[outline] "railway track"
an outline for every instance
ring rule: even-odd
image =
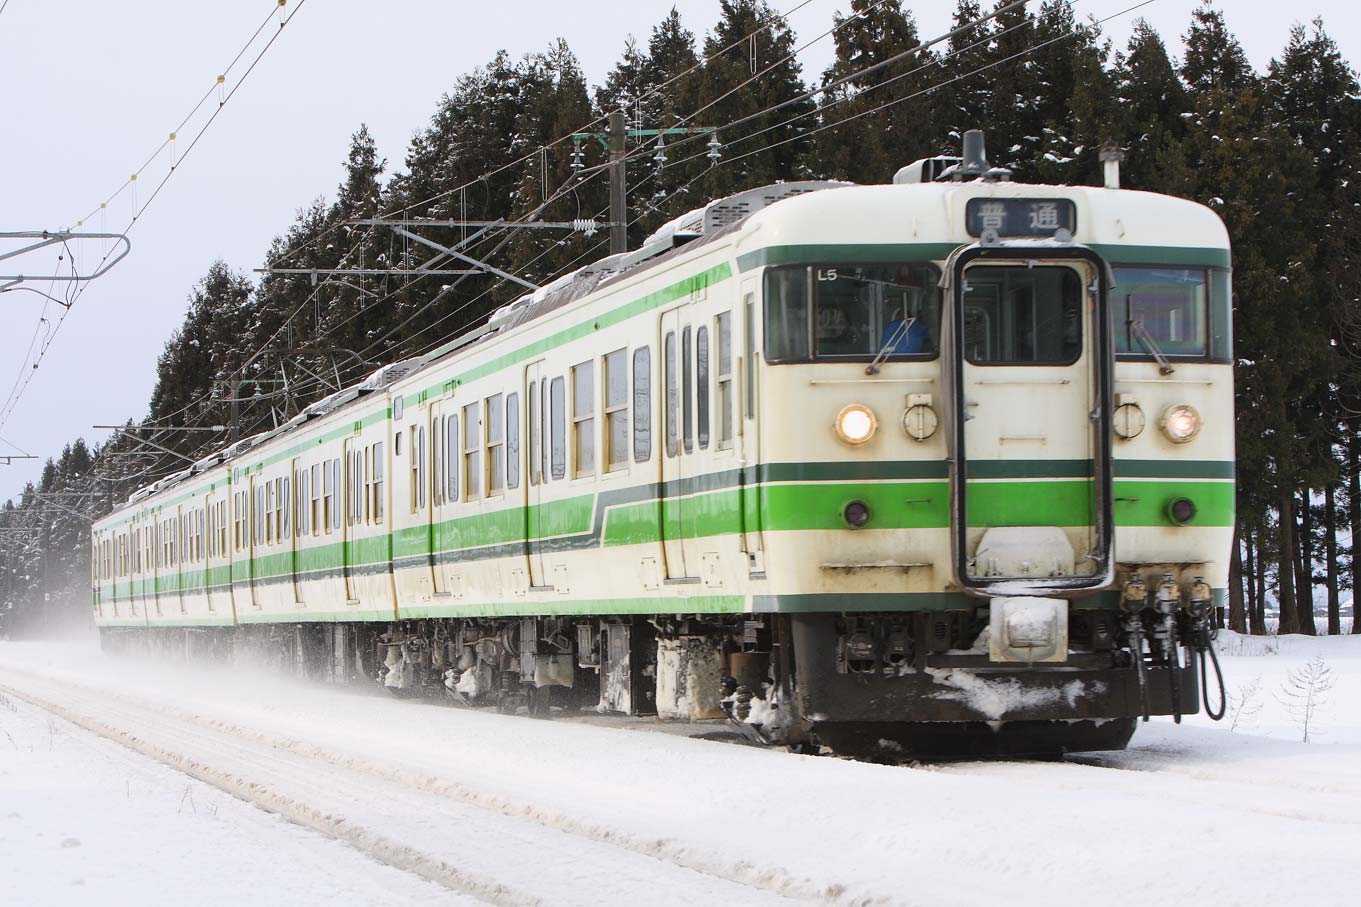
[[[106,691],[6,669],[0,671],[0,690],[95,734],[157,760],[221,790],[465,896],[494,905],[597,905],[607,890],[612,903],[782,905],[815,903],[873,904],[862,897],[850,900],[772,867],[759,867],[659,838],[645,839],[445,778],[423,766],[391,764],[240,723],[216,719],[133,695],[111,700]],[[527,873],[527,861],[543,869]]]

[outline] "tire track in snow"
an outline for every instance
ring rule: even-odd
[[[384,763],[275,733],[267,732],[123,693],[111,701],[108,692],[63,679],[21,674],[24,685],[36,683],[62,698],[90,699],[80,712],[14,687],[0,686],[83,727],[179,768],[191,775],[323,833],[346,840],[367,853],[455,890],[494,904],[541,904],[544,900],[507,887],[492,875],[474,873],[353,823],[270,786],[223,770],[181,752],[194,744],[193,734],[176,750],[148,740],[118,725],[139,726],[138,710],[184,726],[200,727],[226,739],[218,745],[238,748],[232,759],[249,763],[253,754],[243,744],[260,744],[272,752],[272,759],[257,759],[252,774],[267,774],[281,754],[305,764],[318,763],[406,791],[433,795],[450,804],[508,820],[527,821],[550,833],[557,832],[600,846],[628,852],[629,857],[660,861],[676,870],[692,872],[719,886],[741,891],[741,901],[719,898],[718,903],[786,902],[790,900],[863,907],[889,903],[892,899],[849,895],[842,888],[798,879],[780,868],[727,859],[668,838],[645,838],[438,776],[428,771]],[[112,723],[83,713],[93,710],[105,716],[118,711],[126,721]],[[163,726],[158,734],[178,736]],[[428,801],[412,807],[429,809]]]
[[[382,862],[499,907],[542,904],[541,900],[516,891],[499,882],[471,874],[454,866],[289,796],[263,783],[250,781],[155,743],[136,734],[12,686],[0,683],[0,690],[101,737],[156,760],[239,799],[256,805],[331,838],[339,840]]]

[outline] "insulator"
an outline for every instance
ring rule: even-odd
[[[657,142],[657,150],[654,156],[654,160],[659,167],[663,166],[668,159],[665,153],[665,148],[664,135],[659,134]]]
[[[718,162],[721,158],[721,144],[717,138],[716,134],[712,134],[710,140],[707,144],[708,149],[707,157],[714,163]]]
[[[599,224],[592,219],[574,219],[572,222],[573,229],[580,232],[589,237],[595,234],[599,228]]]
[[[580,145],[576,144],[573,148],[570,158],[570,168],[574,171],[579,171],[584,165],[584,153]]]

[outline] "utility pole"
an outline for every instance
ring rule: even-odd
[[[622,109],[610,112],[608,120],[610,226],[610,254],[627,252],[627,195],[625,162],[626,156],[626,135],[625,116]]]
[[[581,145],[584,141],[593,140],[600,142],[608,153],[606,166],[608,170],[610,203],[610,251],[612,255],[628,251],[627,230],[628,224],[626,170],[628,141],[656,140],[656,152],[654,159],[660,169],[667,160],[664,150],[666,137],[701,134],[710,136],[705,156],[713,167],[721,158],[721,147],[715,127],[705,126],[678,127],[663,129],[627,129],[625,121],[625,113],[620,109],[609,114],[606,133],[586,132],[573,134],[572,170],[580,172],[585,165]]]

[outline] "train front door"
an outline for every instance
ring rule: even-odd
[[[953,512],[955,567],[961,584],[979,590],[1004,582],[1042,590],[1095,588],[1112,582],[1110,455],[1110,382],[1112,355],[1106,316],[1103,265],[1092,253],[1076,248],[1059,258],[1027,259],[1001,247],[966,251],[954,265],[949,354],[954,395]]]

